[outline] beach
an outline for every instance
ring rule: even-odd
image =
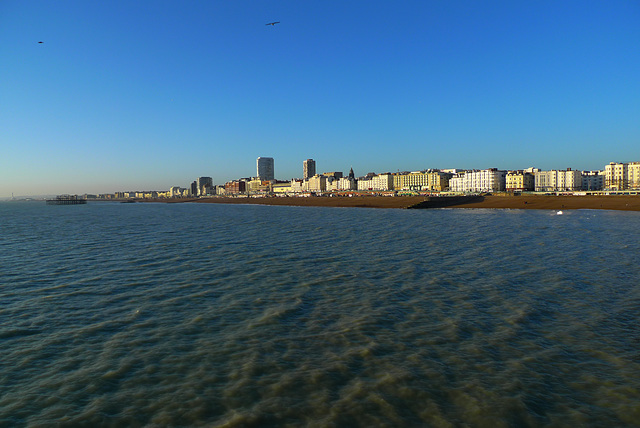
[[[481,198],[477,201],[448,206],[452,208],[482,208],[505,209],[548,209],[552,210],[597,209],[635,211],[640,211],[640,196],[636,195],[595,196],[591,195],[585,196],[526,195],[515,196],[511,195],[489,195]],[[220,197],[180,200],[174,200],[174,202],[271,205],[292,206],[352,207],[363,208],[408,208],[426,200],[424,196],[356,196],[350,197],[324,196],[322,197],[270,197],[248,198]]]

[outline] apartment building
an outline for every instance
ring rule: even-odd
[[[603,190],[604,188],[605,175],[604,171],[597,170],[595,171],[582,171],[582,190],[589,191],[596,191]]]
[[[357,190],[362,191],[382,191],[393,190],[394,186],[393,175],[389,173],[385,173],[369,177],[368,179],[362,179],[358,180],[357,185]]]
[[[256,175],[262,180],[267,181],[274,180],[274,159],[270,157],[258,157],[256,163]]]
[[[611,190],[617,190],[640,189],[640,162],[620,163],[611,162],[610,164],[605,166],[605,179],[604,188]]]
[[[475,192],[493,192],[504,191],[506,186],[506,171],[495,168],[481,170],[473,170],[458,173],[449,180],[449,188],[451,191],[464,193]]]
[[[443,191],[447,189],[449,185],[449,180],[452,174],[434,170],[429,170],[425,171],[418,171],[406,173],[393,174],[393,188],[397,190],[437,191]]]
[[[535,178],[533,173],[527,171],[519,170],[517,171],[510,171],[506,174],[505,179],[505,191],[533,191],[535,187]]]
[[[307,180],[312,177],[316,174],[316,162],[312,159],[306,159],[303,163],[303,180]]]
[[[543,192],[550,191],[578,191],[582,189],[582,174],[580,171],[569,168],[566,170],[561,170],[539,171],[535,173],[535,191],[539,191]]]

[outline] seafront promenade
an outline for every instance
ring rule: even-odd
[[[478,198],[471,202],[447,206],[451,208],[482,208],[505,209],[549,209],[553,210],[594,209],[640,211],[640,195],[627,195],[597,196],[593,195],[581,196],[529,195],[491,195]],[[351,197],[323,196],[321,197],[265,197],[251,198],[223,197],[171,199],[157,199],[153,202],[181,203],[179,202],[266,205],[299,206],[344,207],[371,208],[407,208],[425,201],[425,196],[358,196]]]

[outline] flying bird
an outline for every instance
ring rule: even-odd
[[[275,25],[280,23],[280,21],[276,21],[278,22],[271,22],[264,25],[270,26],[268,25],[274,26],[275,26]]]
[[[44,42],[42,41],[38,41],[39,44],[42,44]]]

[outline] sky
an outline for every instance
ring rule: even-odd
[[[286,180],[302,176],[302,161],[315,158],[318,172],[355,170],[356,175],[437,168],[498,169],[601,169],[610,162],[640,161],[640,3],[636,0],[589,1],[470,1],[442,0],[368,1],[298,0],[204,1],[118,0],[102,2],[62,0],[58,1],[4,0],[0,2],[0,197],[70,193],[108,193],[131,190],[167,190],[172,186],[186,187],[199,176],[212,176],[215,184],[256,175],[256,157],[274,157],[276,179]]]

